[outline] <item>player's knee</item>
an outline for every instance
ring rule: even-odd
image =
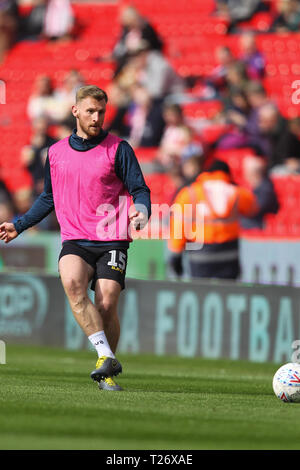
[[[72,302],[78,302],[83,298],[85,297],[86,293],[86,289],[84,289],[83,283],[78,280],[71,277],[70,278],[64,279],[63,285],[66,293],[69,298]]]
[[[96,305],[98,310],[101,315],[103,322],[106,323],[110,322],[113,317],[115,313],[115,303],[111,301],[108,299],[106,300],[104,299]]]

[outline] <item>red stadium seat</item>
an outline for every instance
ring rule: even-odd
[[[216,116],[223,108],[222,103],[218,100],[210,100],[206,101],[202,101],[190,103],[183,104],[182,106],[184,113],[187,118],[197,119],[202,118],[210,119]]]
[[[135,148],[135,153],[139,162],[142,163],[147,163],[152,161],[155,160],[157,154],[158,148],[156,147],[150,148]]]
[[[145,175],[145,180],[151,191],[151,200],[152,204],[171,204],[176,191],[176,187],[168,174],[160,173],[154,173],[152,174]]]
[[[225,161],[229,166],[231,170],[234,181],[239,184],[245,184],[243,174],[243,161],[245,157],[251,155],[256,155],[252,148],[239,148],[241,149],[220,150],[216,150],[213,154],[214,159],[219,159]]]

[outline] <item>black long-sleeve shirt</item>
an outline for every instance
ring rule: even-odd
[[[132,147],[125,141],[121,141],[116,152],[115,163],[115,172],[124,184],[129,193],[133,198],[134,204],[139,206],[139,210],[143,210],[149,219],[151,215],[151,208],[150,191],[144,180],[142,172]],[[47,157],[45,165],[45,169],[44,190],[36,200],[30,210],[15,222],[15,228],[19,235],[28,228],[37,224],[54,210],[54,202],[52,188],[49,158]],[[72,148],[78,151],[86,151],[91,149],[100,144],[108,134],[102,130],[99,136],[89,139],[84,139],[78,136],[75,129],[69,139],[69,143]],[[99,246],[104,246],[128,247],[128,242],[124,241],[106,242],[100,241],[80,240],[76,240],[80,245]]]

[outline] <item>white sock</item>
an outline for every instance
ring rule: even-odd
[[[115,358],[115,356],[111,350],[104,331],[100,331],[93,334],[88,337],[89,340],[95,348],[98,354],[98,357],[105,356],[113,358]]]

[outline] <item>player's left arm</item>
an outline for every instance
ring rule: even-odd
[[[117,150],[115,162],[115,170],[117,175],[121,180],[123,182],[129,193],[133,198],[133,200],[136,210],[130,214],[130,219],[133,223],[135,228],[138,230],[144,228],[148,221],[151,215],[151,207],[150,190],[145,182],[143,174],[133,149],[126,141],[121,141]]]

